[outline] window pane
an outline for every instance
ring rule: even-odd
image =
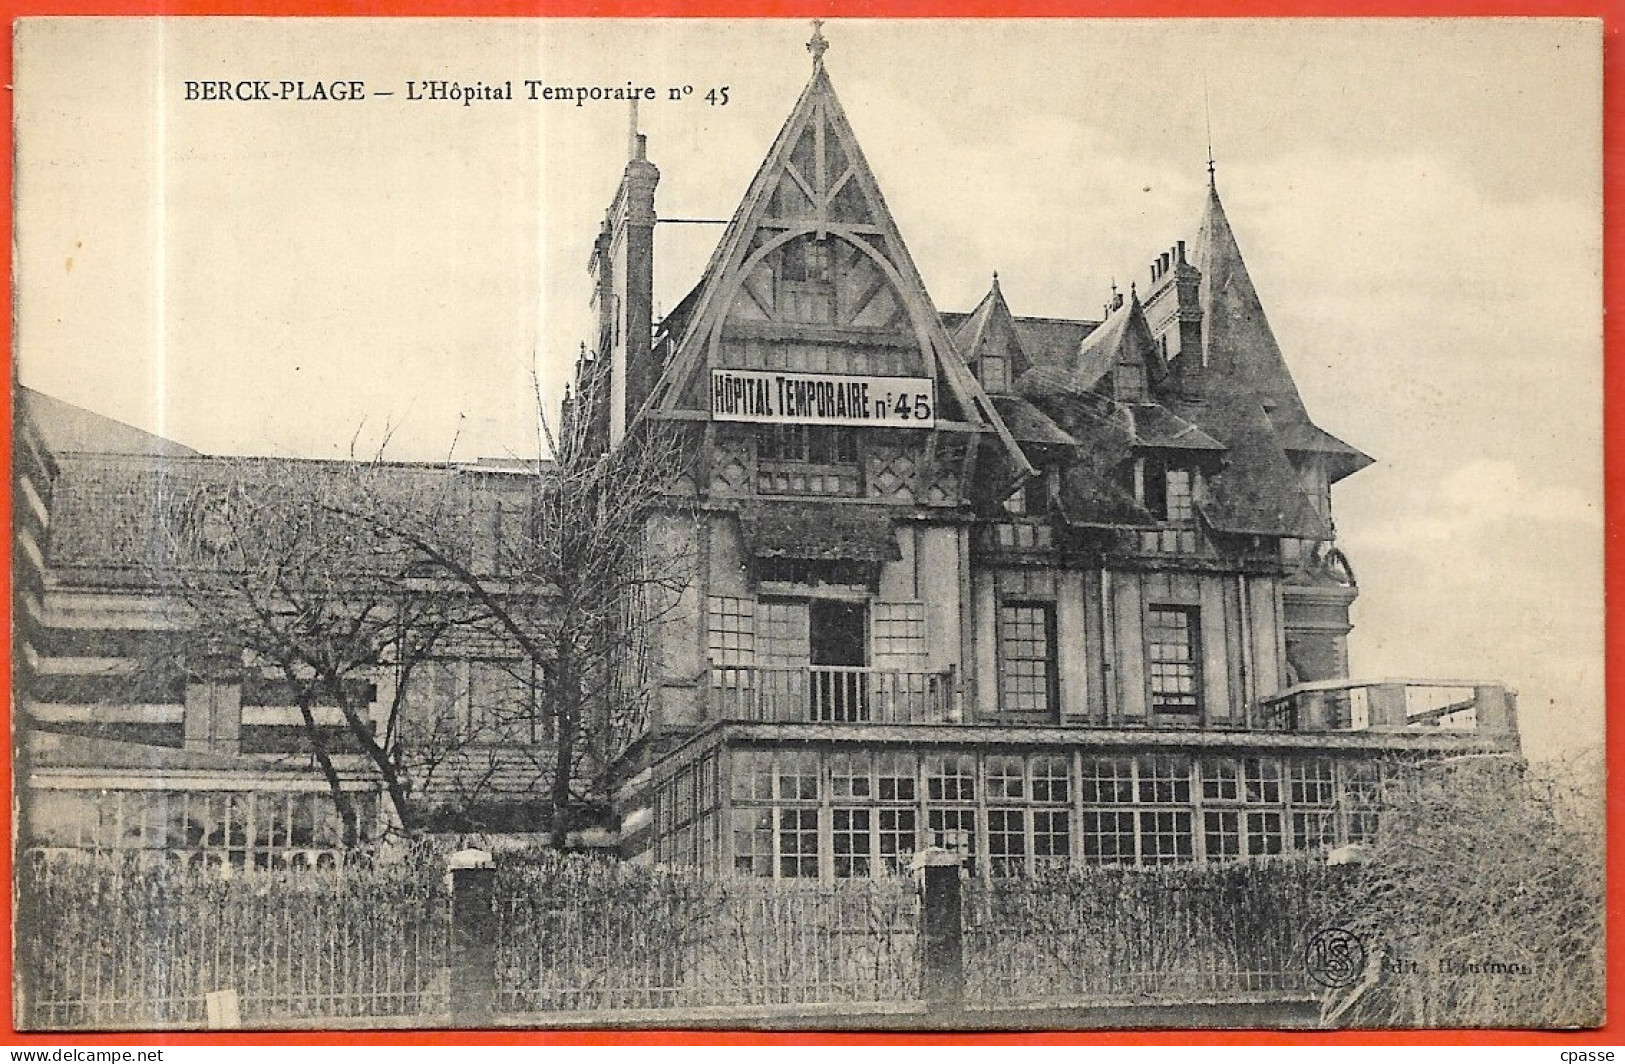
[[[1292,817],[1293,848],[1301,850],[1312,850],[1329,847],[1335,844],[1335,826],[1333,814],[1329,812],[1293,812]]]
[[[990,809],[987,814],[988,820],[988,849],[991,871],[994,876],[1019,876],[1025,873],[1025,812],[1021,810],[1008,810]]]
[[[1194,520],[1192,475],[1189,470],[1171,469],[1166,472],[1166,508],[1165,519],[1171,522],[1188,522]]]
[[[1141,839],[1141,859],[1144,864],[1164,864],[1188,861],[1193,858],[1193,844],[1190,813],[1173,811],[1142,811],[1139,815]]]
[[[1172,804],[1182,804],[1190,802],[1190,761],[1184,757],[1149,756],[1138,758],[1139,783],[1138,788],[1139,801],[1147,803]]]
[[[1374,842],[1378,835],[1382,797],[1382,776],[1380,766],[1372,762],[1354,762],[1347,765],[1346,786],[1349,812],[1347,821],[1349,842]]]
[[[969,801],[975,799],[975,759],[968,754],[932,755],[926,759],[927,785],[927,797],[931,800],[956,801]]]
[[[877,787],[879,799],[883,801],[897,801],[912,802],[917,799],[916,762],[913,754],[888,752],[879,754],[877,760]]]
[[[1240,766],[1237,760],[1232,758],[1213,758],[1201,760],[1200,765],[1202,796],[1204,801],[1237,801],[1240,797]]]
[[[1024,760],[1021,756],[999,755],[988,756],[986,763],[987,787],[988,800],[1009,799],[1022,799],[1025,793]]]
[[[1335,794],[1333,767],[1330,759],[1315,758],[1292,762],[1290,770],[1290,801],[1296,805],[1308,805],[1327,806],[1332,804]]]
[[[1063,810],[1034,810],[1033,815],[1033,848],[1035,869],[1040,871],[1068,867],[1070,860],[1069,812]]]
[[[872,793],[872,783],[870,769],[870,755],[866,752],[833,754],[831,758],[831,770],[832,796],[836,798],[869,798]]]
[[[920,602],[887,603],[878,602],[873,605],[872,621],[874,652],[877,657],[923,657],[927,655],[924,604]]]
[[[870,828],[872,811],[865,809],[834,809],[832,813],[832,845],[834,876],[842,878],[870,875],[871,870],[870,860],[871,840]]]
[[[713,665],[733,666],[750,665],[754,660],[754,617],[755,603],[752,599],[716,596],[709,596],[708,601],[708,654]]]
[[[967,857],[974,857],[976,833],[975,826],[975,810],[971,808],[932,808],[927,811],[928,819],[929,845],[949,850]]]
[[[1218,861],[1240,857],[1240,814],[1235,811],[1206,811],[1204,815],[1204,841],[1206,856],[1209,861]]]
[[[897,875],[909,873],[912,856],[916,849],[917,826],[915,809],[881,809],[876,812],[878,820],[878,841],[880,857],[885,871]]]
[[[736,800],[759,801],[769,801],[773,798],[772,789],[773,780],[770,753],[765,751],[735,750],[731,752],[731,796]]]
[[[1083,814],[1081,845],[1082,858],[1085,862],[1097,864],[1133,864],[1136,860],[1134,812],[1124,811],[1090,811]]]
[[[1259,856],[1280,854],[1283,849],[1282,821],[1280,812],[1248,812],[1246,820],[1247,826],[1247,856]]]
[[[773,818],[771,809],[735,809],[732,815],[734,842],[734,871],[748,876],[771,877],[773,873]]]
[[[1260,758],[1246,758],[1244,762],[1244,783],[1246,790],[1246,801],[1253,803],[1273,804],[1281,802],[1279,767],[1274,761]]]
[[[1080,785],[1082,800],[1088,804],[1106,804],[1127,803],[1133,801],[1132,760],[1124,758],[1085,758],[1082,763],[1082,774]]]
[[[816,801],[819,797],[819,755],[813,752],[797,751],[781,751],[777,753],[778,769],[778,798],[782,801]]]
[[[1032,759],[1032,797],[1034,801],[1064,804],[1070,800],[1069,793],[1070,757],[1055,755],[1040,755]]]
[[[816,878],[818,874],[818,809],[786,809],[779,812],[780,875],[784,878]]]

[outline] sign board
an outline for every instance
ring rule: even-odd
[[[710,414],[714,420],[780,424],[845,425],[929,429],[935,425],[935,380],[927,377],[887,377],[727,369],[712,370]]]

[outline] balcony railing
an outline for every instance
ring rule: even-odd
[[[913,724],[957,723],[960,715],[954,709],[954,672],[913,672],[841,666],[712,666],[710,670],[710,698],[716,719],[736,721]]]
[[[1477,681],[1403,680],[1360,681],[1337,680],[1302,684],[1259,701],[1251,727],[1259,730],[1289,732],[1405,731],[1489,733],[1516,733],[1516,695],[1502,684]]]

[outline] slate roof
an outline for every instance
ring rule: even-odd
[[[1328,459],[1328,468],[1333,482],[1374,463],[1372,458],[1328,432],[1309,422],[1296,422],[1277,423],[1273,414],[1271,419],[1283,446],[1289,451],[1324,454]]]
[[[1077,441],[1034,405],[1019,397],[1006,395],[993,395],[992,400],[1000,415],[1016,440],[1021,443],[1054,446],[1077,446]]]
[[[1135,438],[1140,445],[1148,447],[1206,451],[1223,451],[1225,446],[1191,422],[1179,416],[1157,402],[1134,403],[1128,407],[1133,420]]]
[[[1079,462],[1065,469],[1062,474],[1059,504],[1062,515],[1068,524],[1078,527],[1160,527],[1159,522],[1123,487],[1086,462]]]
[[[152,572],[197,558],[210,544],[252,529],[269,538],[288,531],[283,520],[257,522],[255,513],[287,513],[276,507],[316,498],[329,488],[354,503],[369,495],[375,508],[396,508],[417,520],[436,521],[450,549],[466,553],[471,547],[470,505],[473,479],[489,480],[492,474],[481,472],[472,478],[449,466],[393,464],[356,467],[349,463],[293,459],[69,454],[59,459],[46,551],[50,565],[126,568]]]
[[[33,769],[86,768],[110,772],[124,771],[203,772],[241,773],[249,769],[261,776],[310,778],[310,770],[265,758],[239,757],[212,752],[196,751],[31,729],[24,732],[23,741],[27,750],[28,763]]]
[[[24,386],[18,385],[16,397],[19,414],[31,421],[47,449],[54,454],[74,452],[90,452],[108,454],[168,456],[174,457],[197,456],[198,452],[184,445],[115,420]]]
[[[1034,367],[1068,364],[1079,344],[1101,322],[1091,320],[1042,317],[1026,317],[1012,314],[1011,318],[1024,354]],[[968,311],[943,312],[939,315],[945,327],[958,343],[960,331],[967,321],[976,314]]]
[[[1220,532],[1329,538],[1330,532],[1304,492],[1276,429],[1278,424],[1307,425],[1311,424],[1253,285],[1214,184],[1210,183],[1209,196],[1190,261],[1201,273],[1198,296],[1203,315],[1203,365],[1184,367],[1179,382],[1182,399],[1165,405],[1227,446],[1219,474],[1208,479],[1208,497],[1199,504],[1205,518]]]
[[[1033,366],[1016,379],[1014,391],[1076,441],[1076,458],[1063,479],[1062,504],[1071,521],[1136,523],[1149,517],[1125,509],[1112,473],[1140,447],[1204,452],[1218,459],[1198,508],[1212,527],[1221,532],[1327,538],[1331,533],[1304,490],[1287,452],[1324,454],[1332,481],[1370,464],[1368,456],[1312,424],[1265,315],[1216,191],[1211,187],[1190,262],[1203,273],[1197,293],[1203,315],[1202,347],[1167,365],[1153,339],[1137,294],[1109,312],[1103,323],[1011,317]],[[974,336],[1000,310],[1009,313],[995,289],[970,316],[944,315],[959,336]]]

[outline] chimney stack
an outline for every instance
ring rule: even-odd
[[[636,111],[633,107],[628,147],[630,156],[593,253],[590,268],[597,282],[595,288],[601,333],[595,358],[608,360],[608,444],[612,446],[623,438],[628,420],[640,408],[652,388],[655,371],[651,359],[653,319],[653,241],[656,222],[655,191],[661,174],[647,159],[647,136],[636,131]]]

